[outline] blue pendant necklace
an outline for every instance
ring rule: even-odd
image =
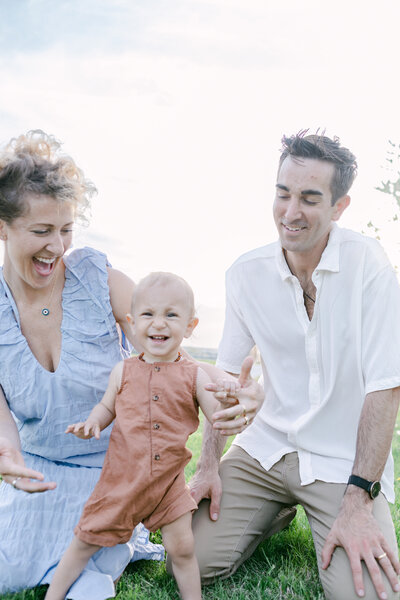
[[[41,310],[41,314],[46,317],[50,315],[50,311],[48,307],[49,305],[50,307],[56,282],[57,278],[55,276],[54,281],[52,286],[51,293],[49,299],[47,303],[47,307],[43,307]]]

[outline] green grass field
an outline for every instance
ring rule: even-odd
[[[304,512],[300,507],[296,519],[289,528],[261,544],[251,558],[230,578],[203,588],[203,596],[205,600],[217,599],[222,600],[322,600],[324,596],[319,582],[315,554],[310,531]],[[179,598],[174,580],[166,574],[164,563],[149,561],[140,561],[129,566],[118,584],[116,599],[121,600],[178,600]],[[394,435],[393,444],[396,484],[396,503],[392,508],[398,541],[400,538],[400,481],[396,481],[400,476],[400,421],[398,421]],[[1,596],[1,600],[43,600],[47,588],[43,586],[30,590]],[[189,439],[189,446],[193,453],[193,458],[186,469],[186,475],[189,480],[194,471],[201,447],[201,431],[200,429]],[[160,535],[154,534],[153,540],[160,543]]]

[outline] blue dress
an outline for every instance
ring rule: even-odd
[[[18,311],[0,268],[0,384],[17,423],[26,465],[43,473],[46,481],[57,481],[57,488],[43,493],[28,494],[5,483],[0,484],[0,594],[50,582],[57,564],[70,541],[84,505],[99,477],[109,438],[111,426],[102,432],[100,440],[82,440],[64,433],[68,424],[85,420],[94,405],[102,399],[112,367],[122,359],[117,329],[110,304],[106,255],[88,248],[76,250],[64,257],[66,277],[62,300],[62,345],[59,365],[54,373],[43,368],[33,355],[20,329]],[[159,560],[163,559],[163,547],[149,542],[147,530],[140,524],[135,530],[130,542],[101,550],[95,554],[80,577],[71,588],[67,597],[76,600],[102,600],[114,596],[113,582],[130,561],[145,558]]]

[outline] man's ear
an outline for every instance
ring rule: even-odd
[[[343,196],[337,200],[333,208],[332,220],[334,221],[338,221],[346,208],[349,206],[351,200],[349,195],[345,195]]]
[[[131,314],[132,313],[127,313],[126,315],[126,319],[128,323],[132,326],[134,326],[134,320]]]
[[[197,317],[193,317],[189,322],[186,329],[184,336],[185,338],[189,338],[191,336],[193,331],[198,324],[199,320]]]

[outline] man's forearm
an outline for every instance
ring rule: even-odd
[[[205,419],[204,421],[202,447],[202,452],[199,460],[197,464],[197,471],[201,470],[205,471],[218,469],[219,462],[223,452],[227,439],[227,438],[221,435],[217,430],[213,429],[212,425]]]
[[[397,388],[370,393],[366,397],[359,423],[357,438],[356,454],[354,463],[352,473],[359,476],[372,481],[380,479],[386,463],[390,450],[400,397],[400,388]]]

